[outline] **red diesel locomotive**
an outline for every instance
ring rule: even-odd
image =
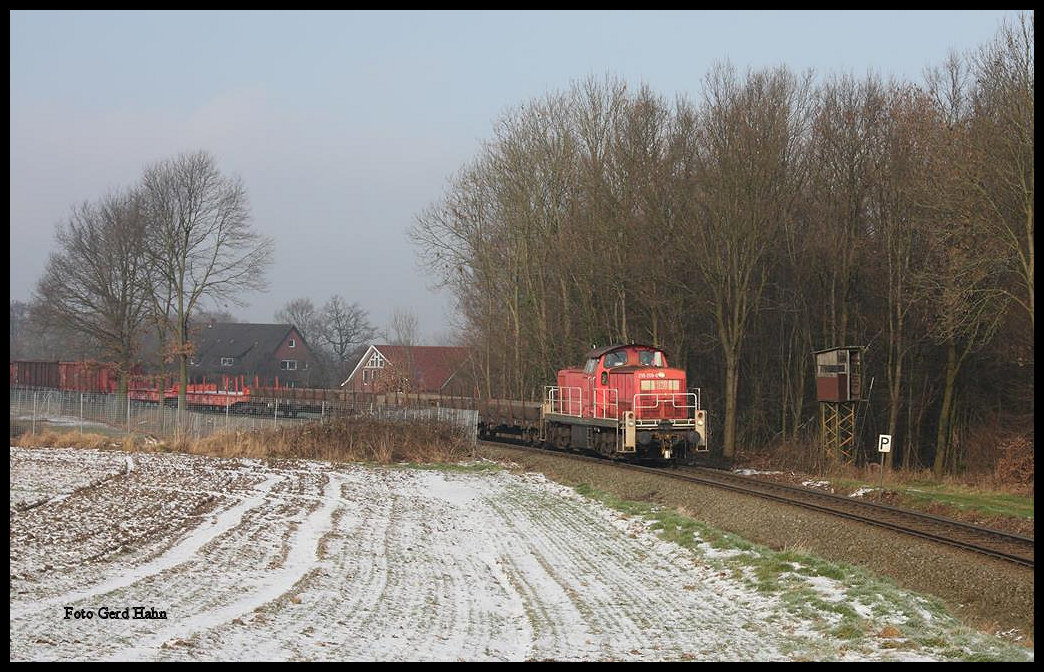
[[[557,385],[546,388],[540,415],[540,439],[559,449],[587,450],[618,459],[682,462],[692,459],[696,453],[708,452],[707,415],[701,407],[699,390],[687,390],[685,370],[669,367],[663,351],[653,346],[632,344],[607,346],[589,351],[584,367],[559,370]]]

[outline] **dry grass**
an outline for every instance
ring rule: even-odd
[[[1034,443],[1032,435],[1012,434],[1007,436],[995,436],[989,451],[992,456],[990,460],[979,458],[974,469],[970,466],[958,474],[935,475],[930,469],[891,469],[885,476],[891,486],[919,483],[931,483],[941,486],[955,486],[1032,497],[1034,486]],[[864,465],[842,464],[827,460],[813,438],[801,440],[788,440],[755,450],[739,450],[735,462],[739,466],[766,471],[778,471],[802,473],[831,479],[876,482],[880,479],[880,465],[875,461]],[[987,449],[979,447],[975,453],[984,453]]]
[[[67,432],[59,432],[47,429],[33,434],[26,432],[17,437],[12,436],[11,444],[29,448],[48,447],[64,447],[88,449],[102,449],[116,447],[122,441],[113,437],[91,433],[81,433],[73,431]]]
[[[309,459],[338,462],[360,462],[386,464],[401,462],[422,463],[456,462],[471,456],[472,447],[460,436],[458,427],[436,422],[405,423],[366,418],[337,420],[321,424],[311,424],[288,428],[220,433],[197,440],[165,441],[149,437],[130,435],[120,438],[74,432],[61,433],[45,431],[12,438],[12,444],[27,447],[62,447],[108,449],[114,448],[132,451],[178,452],[219,457],[239,457],[265,459]]]

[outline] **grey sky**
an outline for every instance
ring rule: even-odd
[[[432,279],[421,273],[404,232],[421,210],[439,199],[453,175],[475,155],[503,112],[592,75],[610,74],[668,97],[697,99],[701,81],[713,63],[727,59],[741,69],[786,65],[793,69],[861,76],[869,72],[919,82],[925,66],[940,65],[949,52],[976,48],[992,38],[1003,20],[1017,18],[1018,10],[968,11],[568,11],[438,11],[248,12],[12,11],[10,15],[11,157],[11,299],[28,300],[53,246],[54,227],[75,205],[136,182],[145,166],[187,151],[209,150],[223,172],[240,176],[248,190],[255,227],[277,241],[268,293],[244,296],[250,306],[228,308],[243,321],[268,322],[289,299],[307,295],[318,305],[335,292],[364,306],[377,327],[386,327],[396,308],[416,314],[425,340],[433,342],[449,331],[451,298],[428,290]]]

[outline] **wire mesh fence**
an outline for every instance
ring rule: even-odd
[[[115,431],[159,437],[200,438],[219,432],[264,430],[313,422],[326,422],[350,416],[366,416],[400,422],[440,422],[458,427],[462,435],[473,444],[477,442],[478,410],[424,406],[389,406],[373,404],[340,403],[325,401],[302,407],[281,399],[258,399],[247,409],[231,407],[187,410],[180,413],[176,407],[134,400],[124,395],[13,387],[10,391],[10,417],[12,435],[18,429],[35,434],[45,428],[64,428],[80,432]]]

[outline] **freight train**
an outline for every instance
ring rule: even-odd
[[[186,405],[190,410],[243,414],[277,415],[290,417],[309,412],[320,413],[325,405],[342,402],[342,396],[335,390],[293,388],[281,385],[278,379],[264,385],[256,376],[251,382],[246,376],[219,376],[217,380],[204,380],[186,384]],[[67,391],[102,394],[116,394],[119,378],[115,365],[100,362],[14,361],[10,363],[10,386],[56,389]],[[127,397],[133,401],[177,407],[180,385],[168,376],[148,376],[135,369],[127,379]]]
[[[393,395],[375,397],[368,402],[378,404],[417,403],[478,410],[478,436],[488,439],[506,436],[531,444],[562,450],[593,453],[616,460],[662,463],[692,463],[709,452],[707,411],[702,408],[700,390],[688,388],[685,370],[669,366],[664,351],[651,345],[621,344],[591,349],[582,367],[559,370],[555,385],[546,386],[540,402],[412,394],[403,399]],[[342,391],[290,388],[277,384],[262,387],[256,379],[250,384],[242,377],[223,376],[217,381],[190,383],[186,388],[186,402],[191,409],[224,412],[293,416],[309,412],[319,413],[324,406],[349,403]],[[106,365],[62,362],[11,362],[11,385],[30,386],[113,393],[118,379]],[[128,380],[128,397],[139,402],[177,405],[178,384],[133,374]]]

